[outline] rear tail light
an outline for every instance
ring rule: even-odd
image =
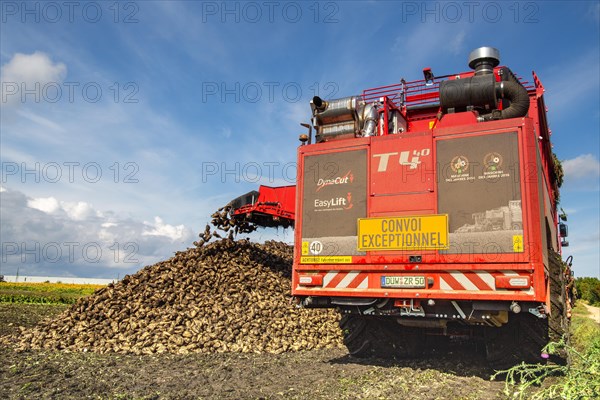
[[[299,275],[299,285],[304,286],[322,286],[323,282],[323,276],[321,275]]]
[[[496,288],[511,289],[529,289],[531,286],[531,278],[528,276],[497,276],[495,279]]]

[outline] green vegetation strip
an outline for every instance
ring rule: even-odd
[[[538,364],[521,364],[508,370],[497,373],[494,377],[506,374],[506,381],[505,394],[513,398],[538,400],[555,399],[600,399],[600,330],[598,324],[588,317],[588,313],[580,300],[574,309],[569,343],[550,343],[545,350],[550,354],[557,354],[566,351],[569,361],[568,365]]]
[[[60,283],[6,283],[0,283],[0,303],[14,303],[37,304],[74,304],[79,298],[91,295],[96,290],[104,286],[98,285],[66,284]]]

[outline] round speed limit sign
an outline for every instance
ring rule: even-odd
[[[319,241],[312,241],[310,244],[309,249],[312,255],[319,255],[323,250],[323,244]]]

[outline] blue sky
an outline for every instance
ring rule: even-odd
[[[570,244],[564,255],[574,254],[577,276],[600,276],[600,142],[600,81],[600,2],[478,2],[467,5],[463,2],[165,2],[36,2],[2,1],[0,56],[2,88],[1,118],[2,204],[2,274],[94,277],[115,278],[165,258],[190,245],[216,208],[261,184],[293,184],[297,137],[310,117],[308,102],[312,96],[339,97],[356,94],[367,88],[420,78],[423,66],[440,75],[468,70],[466,58],[472,49],[485,45],[499,48],[503,64],[527,78],[534,69],[545,86],[555,152],[564,163],[566,176],[561,205],[569,214]],[[292,231],[262,230],[254,238],[292,241]]]

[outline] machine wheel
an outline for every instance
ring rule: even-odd
[[[393,319],[368,316],[364,316],[347,314],[342,317],[340,324],[344,337],[343,341],[348,349],[350,355],[361,358],[373,357],[388,358],[405,358],[417,356],[421,353],[424,341],[424,338],[419,330],[405,327],[398,324]]]
[[[549,335],[551,341],[557,342],[564,338],[565,342],[568,342],[568,336],[569,320],[567,314],[567,302],[566,284],[564,276],[564,265],[559,254],[549,250],[549,275],[550,297]]]
[[[567,314],[567,302],[566,284],[564,274],[565,266],[559,254],[549,250],[549,277],[550,315],[545,319],[541,319],[529,313],[525,312],[510,316],[508,323],[499,328],[486,328],[485,332],[486,352],[487,358],[490,364],[497,369],[506,369],[522,361],[530,363],[536,363],[541,361],[540,357],[541,351],[549,341],[558,342],[563,338],[568,343],[569,321]],[[566,353],[553,355],[550,361],[560,364],[565,362]]]
[[[523,361],[527,363],[537,363],[542,361],[541,355],[543,347],[547,344],[548,334],[548,320],[539,318],[529,313],[511,315],[507,324],[500,327],[487,327],[484,332],[486,353],[486,357],[490,365],[496,369],[507,369]]]

